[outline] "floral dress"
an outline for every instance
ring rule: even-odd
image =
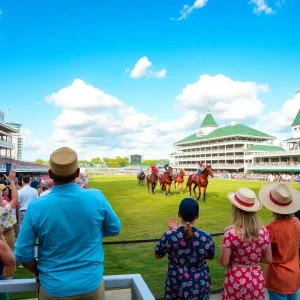
[[[213,259],[215,252],[215,246],[210,235],[197,229],[192,226],[193,238],[190,242],[185,241],[184,236],[184,227],[182,226],[176,230],[166,232],[161,239],[155,248],[155,251],[158,256],[162,257],[166,254],[168,254],[168,269],[165,288],[165,299],[183,299],[204,300],[209,299],[210,283],[210,276],[209,269],[206,262],[206,259]]]
[[[225,232],[222,246],[231,249],[232,251],[230,259],[230,263],[225,274],[223,289],[222,300],[234,300],[238,299],[247,300],[265,300],[265,284],[263,272],[261,268],[258,264],[263,256],[267,245],[270,244],[270,237],[266,228],[262,227],[259,233],[259,239],[255,240],[251,240],[247,242],[243,242],[240,235],[237,234],[234,227],[228,227]],[[235,266],[234,263],[247,266],[248,267]]]

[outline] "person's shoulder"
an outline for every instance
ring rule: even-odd
[[[206,240],[208,239],[212,239],[212,236],[208,233],[199,229],[195,227],[195,230],[194,235],[197,237],[199,237]]]

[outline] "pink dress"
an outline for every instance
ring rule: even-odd
[[[266,228],[262,227],[259,233],[259,239],[255,240],[251,240],[247,242],[243,242],[234,227],[228,227],[225,232],[222,246],[228,248],[232,249],[229,266],[227,268],[225,275],[223,287],[222,300],[234,300],[238,299],[247,300],[265,300],[265,284],[263,272],[261,268],[258,264],[263,256],[267,245],[270,244],[270,237]],[[234,263],[249,266],[254,266],[252,267],[243,267],[232,265]]]

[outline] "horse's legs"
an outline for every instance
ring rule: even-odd
[[[206,192],[207,186],[203,188],[204,192],[203,197],[203,201],[206,202]]]
[[[195,197],[197,197],[196,191],[195,190],[197,186],[195,183],[193,189]]]
[[[174,186],[176,192],[176,180],[174,180]],[[178,185],[179,187],[179,184]]]
[[[150,195],[150,190],[149,187],[150,183],[147,179],[148,192]]]
[[[198,202],[201,196],[201,187],[202,186],[198,185],[199,194],[197,198],[197,200]]]
[[[171,182],[168,186],[168,192],[169,198],[171,196],[170,192],[171,186]]]

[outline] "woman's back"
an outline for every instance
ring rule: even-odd
[[[261,227],[259,234],[259,239],[252,239],[248,241],[243,241],[241,235],[240,231],[234,227],[230,227],[226,229],[224,236],[223,245],[224,247],[232,249],[232,253],[230,259],[232,263],[250,266],[258,264],[263,256],[265,250],[270,242],[270,238],[267,230],[265,227]]]

